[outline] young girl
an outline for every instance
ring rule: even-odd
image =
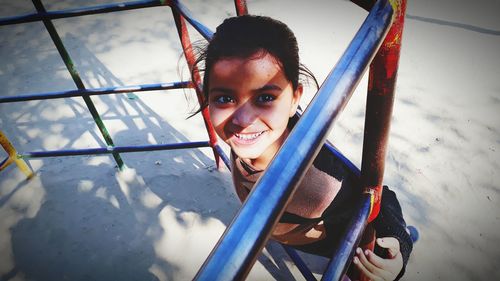
[[[232,173],[236,191],[241,201],[245,200],[253,186],[274,157],[298,119],[296,114],[303,89],[298,76],[303,75],[316,81],[310,71],[299,63],[297,40],[292,31],[284,24],[271,18],[258,16],[242,16],[227,19],[218,27],[212,39],[197,60],[197,64],[204,62],[203,77],[203,90],[206,102],[202,107],[208,106],[212,122],[219,137],[231,147]],[[360,195],[355,187],[357,179],[326,148],[322,148],[297,190],[272,234],[273,239],[306,252],[331,257],[336,242],[352,217],[356,200]],[[373,224],[378,235],[376,252],[357,250],[353,263],[370,278],[380,280],[395,280],[402,276],[413,245],[407,232],[400,206],[393,192],[384,186],[381,212]]]

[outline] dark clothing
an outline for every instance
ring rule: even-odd
[[[298,245],[309,244],[321,239],[327,234],[323,224],[322,215],[331,204],[340,189],[342,183],[333,178],[328,174],[318,169],[314,166],[311,166],[306,173],[302,181],[295,191],[294,195],[288,204],[285,213],[275,228],[272,234],[273,239],[282,243],[290,245]],[[232,153],[231,158],[233,169],[233,180],[237,195],[243,203],[256,182],[264,172],[256,168],[238,157]]]
[[[342,234],[346,230],[351,219],[355,213],[361,194],[361,190],[358,183],[359,179],[353,172],[348,169],[346,164],[339,160],[327,147],[323,146],[303,180],[297,189],[291,201],[288,205],[275,230],[280,228],[286,230],[279,234],[273,233],[273,238],[302,251],[331,258],[334,250],[337,245]],[[404,273],[413,245],[411,238],[407,231],[401,208],[395,193],[384,185],[382,195],[381,207],[377,218],[372,222],[377,237],[394,237],[398,239],[403,260],[403,267],[396,280],[400,278]],[[263,173],[232,154],[233,178],[238,196],[243,202],[254,184]],[[310,192],[317,199],[310,200],[311,204],[318,201],[323,207],[309,207],[307,201],[296,197],[307,196]],[[333,200],[325,202],[318,198],[318,192],[324,192],[326,198],[333,198]],[[374,252],[380,256],[387,257],[377,245]],[[311,216],[312,213],[317,214],[319,209],[322,215]],[[292,127],[296,120],[292,120]],[[313,190],[308,193],[309,189]]]
[[[320,217],[310,218],[291,213],[288,206],[278,225],[283,224],[299,225],[296,231],[290,231],[291,242],[287,243],[283,236],[272,236],[277,240],[302,251],[331,258],[333,251],[337,245],[342,234],[346,229],[357,208],[361,193],[356,176],[347,170],[346,166],[324,146],[318,154],[310,169],[322,171],[328,176],[330,181],[342,184],[339,191]],[[395,237],[400,242],[400,249],[403,259],[403,267],[397,279],[403,275],[410,254],[413,246],[412,240],[406,230],[406,224],[403,218],[402,211],[395,193],[384,185],[382,197],[380,212],[373,224],[377,237]],[[243,161],[232,154],[233,170],[233,177],[236,189],[241,201],[244,201],[250,190],[263,172],[255,170],[249,164],[241,162],[236,165],[235,161]],[[312,243],[298,244],[292,241],[306,241],[303,239],[296,239],[297,233],[303,235],[318,223],[323,223],[326,233]],[[375,253],[382,257],[386,256],[376,246]],[[244,180],[244,185],[240,182]]]

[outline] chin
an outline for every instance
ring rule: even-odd
[[[258,158],[260,156],[253,153],[247,153],[234,150],[233,150],[237,156],[243,159],[247,159],[254,160]]]
[[[239,157],[243,159],[248,159],[252,160],[256,159],[260,157],[260,153],[256,153],[255,151],[247,151],[240,149],[236,148],[232,148],[233,152]]]

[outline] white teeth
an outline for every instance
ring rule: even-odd
[[[236,132],[235,136],[240,139],[243,140],[251,140],[255,139],[260,136],[260,135],[264,133],[265,132],[258,132],[260,133],[248,134],[237,134]]]

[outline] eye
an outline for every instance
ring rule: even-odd
[[[234,99],[232,97],[225,95],[221,95],[213,98],[213,101],[218,104],[223,104],[234,103]]]
[[[273,101],[277,98],[273,95],[269,94],[262,94],[257,97],[257,102],[262,103],[268,103]]]

